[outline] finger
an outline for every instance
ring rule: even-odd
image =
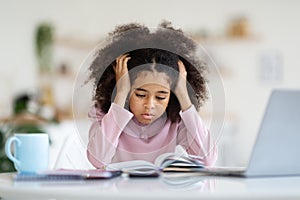
[[[120,56],[116,58],[116,62],[120,62],[122,60],[124,60],[122,59],[130,54],[123,54],[121,55]]]
[[[179,73],[180,72],[185,72],[185,70],[186,72],[185,67],[182,61],[180,60],[178,60]]]
[[[126,72],[127,68],[127,64],[128,60],[132,57],[122,57],[120,60],[119,66],[120,64],[120,69],[121,71],[125,70]]]
[[[123,54],[116,58],[119,59],[120,59],[120,58],[128,56],[130,54],[126,53],[128,54]]]
[[[131,59],[131,57],[126,57],[123,62],[123,70],[124,70],[128,71],[127,64],[129,59]]]
[[[120,56],[116,59],[119,61],[122,61],[130,54],[124,54]]]
[[[120,71],[122,68],[123,62],[121,58],[117,58],[116,60],[116,64],[115,68],[116,72],[120,72]]]
[[[122,70],[122,69],[124,65],[125,60],[129,54],[124,54],[120,56],[117,58],[117,66],[118,70]]]
[[[187,73],[185,67],[182,61],[180,59],[178,62],[179,72],[180,75],[181,73],[181,77],[182,75],[185,79],[187,75]]]

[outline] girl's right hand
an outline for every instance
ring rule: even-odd
[[[131,87],[130,80],[129,76],[128,71],[127,63],[130,58],[129,56],[128,58],[128,54],[123,54],[116,59],[116,65],[114,66],[114,70],[116,77],[116,84],[117,90],[116,97],[114,101],[115,103],[122,104],[123,106],[123,101],[125,105],[125,103],[127,96],[130,91]]]

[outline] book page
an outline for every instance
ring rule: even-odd
[[[163,167],[161,166],[163,162],[164,162],[167,157],[175,156],[176,157],[184,156],[188,156],[187,152],[179,145],[177,147],[176,145],[175,152],[166,153],[162,154],[155,159],[155,161],[154,165],[158,167]]]
[[[143,160],[131,160],[133,161],[128,161],[113,163],[107,165],[106,168],[108,170],[120,170],[124,171],[141,170],[139,171],[148,170],[156,170],[157,168],[153,163]]]
[[[156,161],[159,166],[160,170],[165,171],[199,171],[195,169],[197,168],[203,168],[204,166],[202,162],[195,158],[195,156],[180,154],[168,153],[170,154],[164,154],[158,157]]]
[[[158,167],[164,167],[160,165],[165,162],[165,161],[168,157],[179,156],[181,155],[174,153],[166,153],[164,154],[163,154],[159,156],[155,159],[155,161],[154,165]]]

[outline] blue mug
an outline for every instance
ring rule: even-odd
[[[35,173],[39,171],[47,170],[48,166],[49,152],[49,139],[48,134],[44,133],[16,133],[6,141],[5,148],[5,152],[8,158],[13,162],[15,167],[18,172],[23,173]],[[11,148],[12,143],[14,143],[14,152],[12,155]]]

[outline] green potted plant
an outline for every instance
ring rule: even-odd
[[[43,133],[45,132],[42,127],[42,124],[47,121],[38,116],[36,113],[30,113],[28,106],[31,96],[23,94],[14,98],[13,105],[13,116],[10,118],[4,121],[0,124],[0,172],[10,172],[15,171],[14,165],[7,157],[5,153],[5,143],[7,139],[15,133]]]
[[[49,73],[51,70],[52,63],[53,41],[53,27],[48,23],[41,23],[41,24],[37,26],[35,37],[35,47],[39,69],[41,73]]]

